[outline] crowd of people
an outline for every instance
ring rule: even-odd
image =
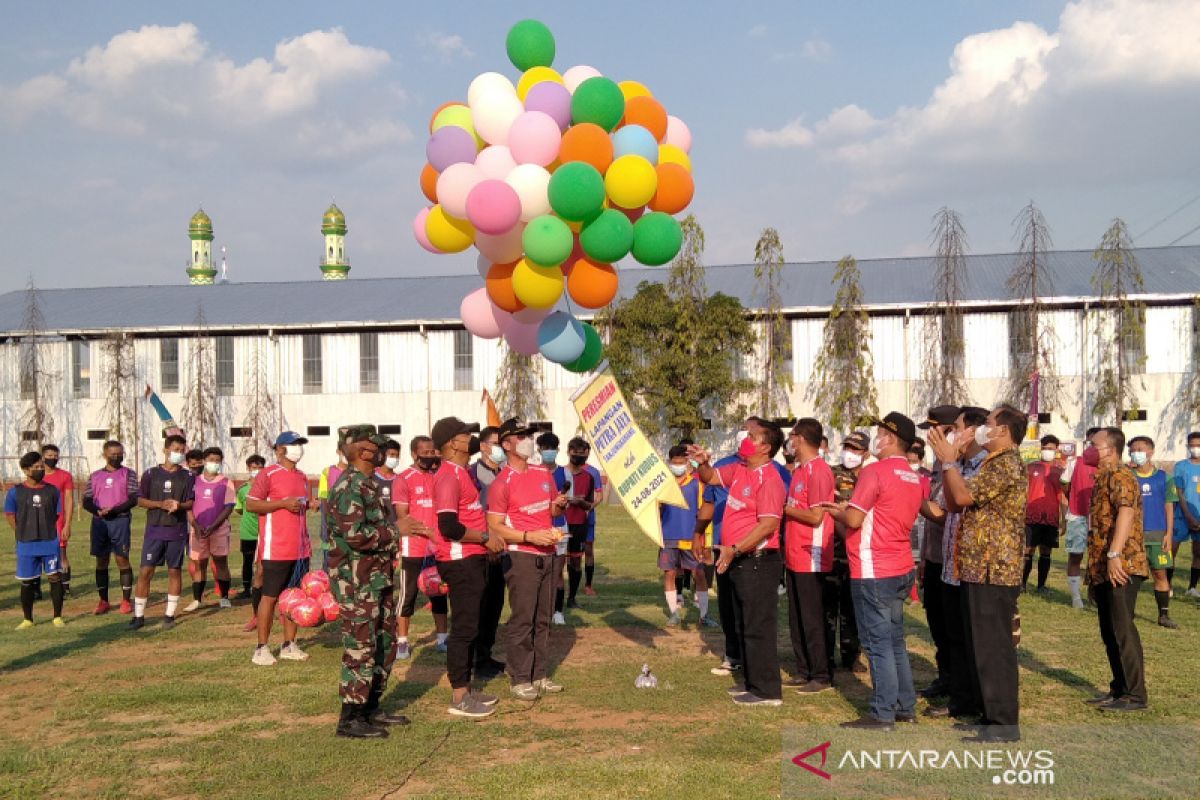
[[[872,693],[868,710],[845,727],[883,729],[917,721],[917,698],[904,631],[904,603],[919,597],[935,648],[937,677],[921,694],[931,700],[926,716],[952,717],[978,741],[1014,741],[1020,738],[1016,647],[1020,638],[1019,600],[1037,563],[1036,592],[1048,592],[1052,550],[1065,540],[1071,606],[1094,604],[1113,680],[1092,703],[1107,712],[1138,711],[1147,705],[1142,649],[1133,613],[1140,584],[1153,576],[1159,624],[1169,629],[1174,555],[1190,539],[1193,559],[1187,595],[1200,598],[1200,433],[1188,434],[1188,457],[1169,475],[1154,465],[1154,442],[1111,428],[1091,429],[1082,453],[1045,435],[1036,462],[1024,464],[1020,452],[1028,420],[1018,409],[941,406],[918,425],[897,411],[873,421],[874,432],[850,431],[835,459],[820,421],[800,418],[788,430],[759,416],[744,420],[736,452],[719,459],[692,440],[679,441],[666,455],[686,506],[661,506],[663,542],[658,554],[669,626],[680,625],[690,587],[700,626],[721,627],[725,651],[713,674],[735,677],[729,694],[739,706],[779,706],[785,684],[803,695],[829,690],[837,670],[870,671]],[[423,574],[434,568],[449,592],[430,597],[437,651],[446,653],[451,715],[478,720],[495,713],[499,699],[475,686],[507,672],[513,697],[526,701],[565,690],[550,676],[549,632],[578,601],[579,589],[593,596],[595,513],[602,483],[583,438],[568,441],[566,465],[558,466],[559,438],[514,419],[486,428],[448,416],[409,443],[410,466],[401,470],[402,446],[365,424],[338,429],[338,462],[322,471],[317,489],[320,561],[340,606],[343,641],[338,735],[376,739],[409,719],[380,707],[394,661],[411,659],[410,627]],[[311,562],[308,477],[299,467],[307,439],[289,430],[275,438],[273,464],[256,454],[245,461],[251,479],[236,488],[219,448],[192,449],[178,430],[165,436],[161,461],[139,476],[125,465],[121,442],[103,444],[104,466],[87,477],[81,507],[90,514],[98,614],[110,613],[110,559],[116,559],[128,628],[143,629],[152,580],[158,567],[168,571],[163,629],[174,627],[186,563],[193,587],[188,613],[203,604],[211,561],[219,607],[231,607],[232,516],[238,514],[242,589],[254,611],[244,630],[257,634],[252,664],[275,665],[269,638],[278,615],[284,630],[278,660],[306,660],[295,622],[275,610],[283,590],[299,585]],[[15,533],[23,629],[31,627],[43,575],[49,584],[54,624],[60,626],[71,574],[67,553],[76,486],[53,444],[19,458],[24,480],[8,490],[4,512]],[[780,594],[784,595],[795,668],[784,682],[776,644]],[[132,509],[145,510],[145,533],[136,575],[130,557]],[[505,602],[509,607],[502,662],[492,656]],[[710,590],[717,593],[717,619],[710,616]]]

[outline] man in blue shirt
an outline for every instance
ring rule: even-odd
[[[708,592],[702,562],[698,560],[692,548],[696,534],[702,535],[707,522],[711,520],[714,487],[703,485],[689,469],[686,447],[677,444],[668,451],[668,467],[675,477],[687,503],[687,509],[663,504],[659,507],[663,544],[658,556],[658,565],[664,576],[664,590],[669,614],[668,625],[674,627],[680,624],[680,610],[676,588],[676,576],[684,572],[691,572],[695,576],[697,601],[700,607],[700,624],[711,627],[718,624],[708,616]]]
[[[1174,471],[1174,482],[1178,498],[1172,545],[1172,558],[1176,555],[1183,541],[1190,539],[1192,544],[1192,561],[1187,596],[1200,599],[1200,591],[1196,588],[1200,579],[1200,432],[1193,431],[1187,436],[1188,459],[1178,462]],[[1174,569],[1167,569],[1168,584],[1173,577]]]
[[[62,613],[64,594],[57,520],[62,508],[62,499],[57,488],[44,480],[46,472],[41,454],[30,451],[20,458],[19,465],[26,479],[8,490],[3,510],[16,538],[16,579],[21,582],[20,599],[24,620],[17,626],[17,630],[24,630],[33,626],[33,607],[35,596],[35,583],[44,572],[49,579],[53,611],[53,625],[61,627],[64,623]]]
[[[1174,506],[1177,501],[1175,485],[1167,473],[1153,465],[1154,441],[1146,436],[1137,436],[1129,440],[1128,446],[1133,472],[1142,494],[1143,536],[1144,546],[1154,582],[1154,593],[1159,614],[1158,625],[1170,629],[1178,629],[1178,624],[1169,617],[1169,585],[1166,570],[1171,564],[1170,550],[1173,536]]]

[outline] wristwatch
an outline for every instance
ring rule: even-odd
[[[484,530],[481,534],[481,543],[486,544],[490,538],[490,533]]]
[[[1122,553],[1115,551],[1108,551],[1106,555],[1107,559],[1115,559],[1120,557]]]

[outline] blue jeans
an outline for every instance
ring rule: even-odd
[[[867,653],[873,687],[869,710],[871,715],[880,720],[894,722],[897,713],[915,714],[916,697],[904,632],[904,603],[910,593],[914,577],[913,572],[904,575],[879,579],[851,579],[851,592],[861,644]]]

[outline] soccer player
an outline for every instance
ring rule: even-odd
[[[1158,625],[1170,629],[1178,629],[1178,624],[1169,616],[1169,583],[1166,570],[1170,567],[1174,520],[1174,506],[1177,501],[1176,486],[1167,473],[1153,465],[1154,441],[1147,436],[1137,436],[1130,440],[1129,447],[1133,471],[1142,493],[1142,506],[1144,547],[1154,583],[1154,590],[1158,611]]]
[[[82,505],[84,509],[93,515],[90,534],[92,555],[96,558],[95,578],[99,601],[94,613],[100,615],[109,612],[109,561],[114,556],[118,565],[122,599],[120,609],[121,614],[132,613],[133,572],[129,559],[131,540],[131,512],[137,505],[139,487],[136,473],[123,465],[125,455],[122,443],[111,439],[103,445],[104,466],[90,475]]]
[[[260,522],[259,515],[247,511],[245,506],[252,482],[266,465],[264,457],[256,453],[247,458],[246,463],[249,479],[238,488],[236,495],[235,510],[241,514],[239,529],[240,549],[242,560],[242,578],[243,594],[250,596],[252,607],[252,616],[242,630],[249,632],[257,627],[257,613],[261,592],[261,580],[255,556],[258,544]]]
[[[1057,548],[1063,501],[1061,489],[1062,468],[1056,463],[1059,444],[1058,438],[1047,434],[1040,439],[1040,460],[1027,466],[1026,544],[1021,589],[1025,591],[1032,568],[1034,548],[1039,551],[1037,585],[1035,591],[1039,594],[1047,593],[1046,582],[1051,564],[1051,550]]]
[[[229,596],[231,578],[228,562],[231,534],[229,519],[235,508],[236,498],[232,482],[220,474],[223,466],[223,453],[219,447],[209,447],[204,452],[204,467],[195,484],[195,503],[188,515],[190,528],[189,557],[194,566],[197,578],[192,584],[193,600],[184,610],[189,613],[199,608],[206,584],[208,561],[212,558],[221,609],[231,607]]]
[[[1192,546],[1192,559],[1187,596],[1200,599],[1200,591],[1196,588],[1200,580],[1200,432],[1190,432],[1187,437],[1188,458],[1176,464],[1173,476],[1178,499],[1172,544],[1172,557],[1176,557],[1181,543],[1190,539]],[[1168,570],[1168,584],[1173,576],[1174,568]]]
[[[675,477],[687,504],[686,508],[663,504],[659,507],[663,544],[658,556],[658,567],[663,573],[663,586],[669,615],[667,625],[679,626],[681,617],[676,588],[676,576],[684,570],[695,574],[697,589],[697,600],[701,607],[700,624],[711,627],[720,625],[708,616],[708,595],[702,562],[696,556],[703,556],[703,547],[681,548],[680,544],[685,541],[692,543],[698,537],[703,546],[703,533],[713,513],[713,490],[701,483],[689,467],[686,446],[674,445],[668,452],[668,468]]]
[[[574,437],[568,443],[568,465],[554,469],[555,483],[568,497],[564,514],[569,536],[567,548],[567,568],[569,580],[569,589],[566,602],[567,608],[578,608],[576,598],[583,576],[583,566],[589,529],[588,518],[594,507],[595,494],[597,487],[593,477],[586,467],[589,447],[586,441],[579,437]]]
[[[5,501],[5,515],[16,536],[16,577],[21,583],[20,599],[24,619],[17,627],[17,631],[33,627],[34,580],[44,574],[49,578],[54,626],[63,626],[62,612],[64,592],[61,579],[60,556],[57,522],[61,509],[61,498],[56,487],[44,481],[46,471],[42,456],[36,452],[28,452],[19,459],[19,465],[26,478],[23,482],[9,489]]]
[[[1097,452],[1090,443],[1091,437],[1101,429],[1093,428],[1087,431],[1087,444],[1079,456],[1070,460],[1061,478],[1067,492],[1066,524],[1067,578],[1073,609],[1083,609],[1085,605],[1081,592],[1082,577],[1081,571],[1089,536],[1089,514],[1099,460]]]
[[[311,554],[306,517],[308,502],[308,483],[306,474],[298,468],[307,439],[292,431],[284,431],[275,440],[276,463],[267,467],[254,479],[245,504],[247,511],[261,515],[259,543],[256,555],[261,564],[262,588],[258,609],[257,632],[258,643],[251,662],[260,666],[271,666],[277,662],[268,645],[278,597],[282,591],[303,576],[303,563]],[[302,661],[310,657],[295,643],[298,627],[291,619],[283,619],[284,636],[279,659]]]
[[[61,579],[64,596],[71,596],[71,568],[67,551],[71,530],[74,506],[74,484],[73,477],[67,470],[58,468],[60,456],[59,448],[53,444],[43,445],[41,454],[45,469],[45,482],[53,486],[58,490],[62,505],[57,521],[57,529],[61,553]],[[40,578],[37,584],[40,596]]]
[[[175,615],[182,588],[182,570],[188,538],[188,514],[194,503],[194,478],[191,472],[184,468],[186,443],[181,435],[168,435],[164,442],[162,464],[149,468],[142,476],[138,494],[138,506],[146,510],[146,522],[139,576],[134,596],[134,615],[128,626],[130,630],[138,630],[145,626],[144,616],[151,584],[156,568],[165,565],[168,571],[168,588],[163,628],[169,630],[175,626]]]
[[[399,475],[393,484],[392,499],[399,520],[411,517],[422,525],[415,534],[401,536],[400,546],[399,597],[400,609],[398,632],[397,658],[404,661],[411,657],[411,646],[408,639],[412,617],[415,613],[419,576],[422,570],[436,564],[436,542],[420,531],[435,532],[437,527],[433,488],[435,475],[440,467],[442,459],[429,436],[419,435],[410,440],[410,451],[413,464]],[[436,651],[442,653],[448,652],[447,596],[440,595],[430,599],[436,634]]]

